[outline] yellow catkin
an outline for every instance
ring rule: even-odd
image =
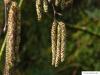
[[[57,24],[56,20],[55,20],[52,25],[51,33],[51,37],[52,49],[52,65],[56,64],[55,63],[56,55],[56,47],[57,35]]]
[[[65,61],[64,60],[65,54],[65,47],[66,35],[66,28],[64,23],[63,22],[59,22],[59,24],[61,28],[61,62]]]
[[[57,51],[56,55],[55,66],[56,67],[57,67],[59,63],[60,59],[60,55],[61,47],[61,29],[59,24],[58,23],[57,30],[57,49],[56,53]]]
[[[8,14],[8,27],[7,32],[6,45],[6,52],[5,61],[4,74],[2,75],[11,75],[11,71],[10,71],[13,66],[13,62],[15,58],[14,54],[15,48],[15,43],[16,33],[15,35],[16,29],[16,24],[17,26],[16,22],[17,18],[16,20],[17,6],[16,2],[11,2],[11,4]]]
[[[41,11],[42,7],[41,9],[42,4],[41,6],[41,0],[36,0],[36,7],[37,17],[39,21],[40,21],[42,17],[42,12]]]
[[[43,0],[43,6],[44,12],[48,12],[48,1],[47,0]]]

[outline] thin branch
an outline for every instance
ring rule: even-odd
[[[19,8],[21,8],[23,1],[24,0],[20,0],[19,5],[18,4]]]
[[[73,29],[85,32],[91,34],[89,35],[93,35],[99,38],[100,38],[100,34],[98,34],[89,30],[89,29],[83,27],[79,27],[70,25],[65,25],[68,27],[72,29]]]
[[[6,41],[6,36],[5,38],[0,51],[0,60],[1,62],[1,57],[5,47]]]

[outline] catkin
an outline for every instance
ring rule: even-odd
[[[39,21],[40,21],[42,17],[42,13],[41,8],[42,10],[41,5],[42,7],[41,2],[41,0],[36,0],[36,7],[37,17]]]
[[[65,48],[66,34],[66,30],[65,23],[61,21],[59,22],[55,20],[52,25],[51,34],[52,50],[52,66],[53,64],[56,68],[59,64],[61,60],[62,63],[64,61],[65,53]]]
[[[57,43],[56,45],[57,37],[57,24],[56,20],[55,20],[52,25],[51,33],[51,37],[52,47],[52,65],[56,64],[55,63],[56,55],[56,47]]]
[[[59,24],[58,23],[57,30],[57,49],[56,53],[57,51],[56,55],[55,66],[56,67],[57,67],[59,63],[60,59],[60,55],[61,55],[60,53],[61,49],[61,28]]]
[[[4,71],[4,75],[11,75],[11,68],[13,67],[14,63],[13,63],[15,59],[15,54],[14,56],[15,52],[14,54],[15,48],[15,42],[16,38],[15,40],[16,36],[16,27],[17,23],[16,25],[17,21],[16,15],[17,13],[17,6],[16,2],[11,2],[11,4],[8,14],[8,27],[7,32],[6,45],[6,50],[5,63]]]
[[[65,61],[64,60],[65,54],[65,47],[66,35],[66,28],[64,23],[63,22],[59,22],[59,24],[61,28],[61,62]]]
[[[48,12],[48,1],[47,0],[43,0],[43,4],[44,12]]]

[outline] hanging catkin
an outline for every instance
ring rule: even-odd
[[[15,52],[16,40],[16,33],[17,29],[16,31],[17,27],[17,6],[16,2],[13,2],[12,0],[11,4],[8,14],[8,27],[7,32],[6,45],[6,50],[5,63],[4,71],[4,75],[11,75],[11,69],[14,65],[15,55],[14,50]]]
[[[52,25],[51,34],[52,49],[52,65],[56,64],[55,63],[56,55],[56,49],[57,43],[56,45],[57,39],[57,21],[55,19]]]
[[[56,55],[55,66],[56,67],[57,67],[59,63],[61,54],[60,55],[61,49],[61,28],[59,24],[58,23],[57,30],[57,49],[56,53],[57,51]]]
[[[60,22],[59,23],[61,30],[61,62],[65,61],[64,60],[65,54],[65,47],[66,35],[66,29],[65,25],[62,21]]]
[[[41,6],[42,8],[41,1],[42,0],[36,0],[36,7],[37,17],[39,21],[40,21],[42,17],[42,13],[41,8],[42,10]]]
[[[56,68],[59,64],[61,60],[62,63],[64,61],[65,53],[65,49],[66,35],[66,30],[65,23],[61,21],[59,22],[55,20],[54,21],[52,25],[51,34],[52,50],[52,66],[53,64]]]
[[[48,12],[48,1],[47,0],[43,0],[43,6],[44,12]]]

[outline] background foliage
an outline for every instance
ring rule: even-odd
[[[60,16],[56,16],[59,20],[63,20],[66,24],[67,31],[66,52],[66,57],[64,62],[59,65],[59,67],[55,68],[51,65],[51,43],[50,32],[53,20],[53,11],[51,5],[49,5],[49,10],[48,14],[43,14],[43,18],[41,22],[38,22],[36,16],[37,18],[35,7],[35,0],[24,0],[21,9],[21,22],[22,26],[21,35],[21,41],[19,53],[19,57],[18,63],[16,68],[18,69],[18,75],[81,75],[81,71],[85,70],[88,71],[100,71],[100,0],[74,0],[73,4],[71,6],[67,7],[63,10],[62,11],[57,8],[56,10],[62,14],[64,15]],[[3,34],[1,35],[0,36],[0,46],[1,48],[5,35],[6,34],[2,32],[3,24],[4,26],[3,19],[3,14],[4,16],[3,7],[3,1],[0,0],[0,34]],[[4,62],[4,54],[3,52],[2,61],[0,61],[0,72],[2,75],[2,71]],[[17,0],[18,2],[20,1],[18,0]]]

